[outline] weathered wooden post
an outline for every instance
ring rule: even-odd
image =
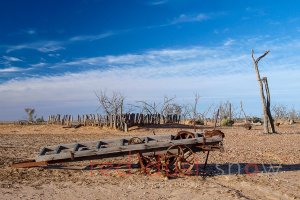
[[[229,103],[229,119],[231,122],[232,118],[232,114],[231,103]]]
[[[215,116],[214,125],[214,131],[216,129],[217,123],[218,118],[220,109],[218,109]]]
[[[262,107],[264,119],[264,133],[269,133],[268,121],[269,122],[270,122],[272,133],[275,133],[275,130],[273,118],[272,118],[270,110],[270,97],[269,88],[267,82],[262,79],[261,79],[259,71],[258,66],[259,61],[264,57],[270,52],[269,50],[267,51],[262,55],[256,59],[254,57],[254,51],[252,48],[252,55],[253,65],[255,69],[256,73],[257,80],[259,84],[260,93],[261,97]],[[265,96],[265,92],[267,93],[267,101],[265,97]],[[266,91],[264,91],[263,82],[265,85],[265,89]],[[265,80],[267,80],[266,78],[265,76]]]

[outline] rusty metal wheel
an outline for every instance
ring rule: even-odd
[[[139,164],[141,168],[144,172],[146,174],[151,174],[159,170],[160,166],[160,161],[158,156],[153,152],[153,154],[151,155],[146,155],[148,156],[141,154],[143,153],[138,153]],[[143,140],[141,138],[137,137],[133,137],[128,141],[128,145],[141,144],[143,143]]]
[[[150,175],[156,172],[159,172],[161,168],[161,163],[159,155],[149,155],[145,156],[141,153],[138,153],[139,163],[143,172],[148,175]]]
[[[184,131],[179,131],[175,137],[174,139],[176,140],[185,139],[195,138],[195,137],[194,133],[187,131],[182,130]]]
[[[177,163],[179,159],[179,157],[182,157],[183,153],[183,151],[180,145],[173,145],[167,149],[167,151],[164,156],[164,169],[167,174],[171,174],[175,172],[176,172],[177,168]]]
[[[184,174],[189,174],[193,168],[195,164],[195,155],[193,151],[188,147],[184,145],[181,146],[182,151],[182,155],[181,153],[176,164],[176,168],[177,167],[179,173]]]
[[[155,155],[151,156],[143,156],[144,167],[144,172],[149,175],[153,174],[154,173],[159,172],[161,168],[161,164],[160,157],[158,155]]]

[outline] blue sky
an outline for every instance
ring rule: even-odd
[[[172,96],[176,95],[178,103],[191,103],[195,92],[199,93],[201,97],[199,107],[203,110],[211,104],[216,104],[229,100],[238,106],[239,101],[243,101],[247,114],[261,115],[260,97],[253,67],[251,61],[251,49],[254,49],[257,56],[269,49],[271,53],[265,57],[260,64],[262,76],[268,76],[273,104],[279,103],[300,109],[298,102],[299,97],[300,53],[300,1],[212,0],[98,0],[73,1],[69,0],[8,0],[0,2],[0,120],[12,120],[25,118],[24,107],[34,107],[39,115],[58,114],[95,113],[98,107],[97,98],[93,92],[103,90],[118,91],[124,94],[128,103],[133,103],[138,100],[161,101],[164,95]]]

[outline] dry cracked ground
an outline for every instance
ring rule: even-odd
[[[103,199],[231,199],[300,199],[300,124],[286,125],[278,128],[278,134],[263,134],[261,125],[247,131],[241,127],[224,128],[220,129],[225,133],[224,147],[226,152],[211,152],[209,160],[209,164],[205,174],[195,169],[191,175],[177,177],[166,179],[158,173],[147,177],[138,170],[135,164],[137,160],[133,157],[126,157],[93,161],[99,165],[91,170],[89,166],[91,161],[71,163],[44,168],[17,169],[10,167],[11,164],[25,159],[35,157],[42,146],[74,142],[95,140],[103,138],[117,138],[130,135],[152,135],[154,130],[156,134],[166,134],[175,133],[183,127],[158,127],[136,128],[127,133],[94,127],[86,127],[65,129],[60,126],[52,125],[32,125],[28,126],[14,125],[0,125],[0,189],[1,199]],[[197,153],[197,164],[195,168],[201,168],[205,156],[201,153]]]

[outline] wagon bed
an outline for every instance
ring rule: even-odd
[[[214,130],[209,133],[205,132],[200,133],[185,131],[180,131],[176,134],[144,136],[140,137],[126,137],[118,139],[106,139],[94,141],[76,143],[62,144],[51,146],[42,147],[39,154],[36,158],[18,163],[13,163],[13,167],[25,168],[32,167],[43,166],[56,163],[81,161],[116,157],[137,154],[138,156],[141,168],[145,169],[153,167],[153,165],[165,165],[169,169],[171,165],[180,166],[184,162],[190,165],[189,168],[194,164],[194,160],[188,160],[195,152],[206,151],[208,152],[205,164],[206,165],[208,157],[210,151],[223,149],[223,143],[222,143],[224,135],[221,131]]]

